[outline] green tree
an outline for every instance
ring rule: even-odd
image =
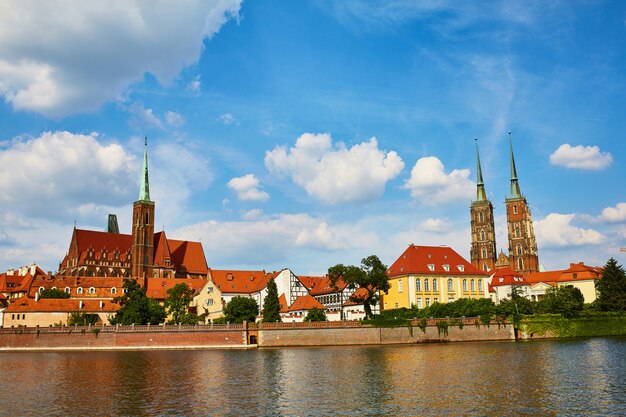
[[[376,255],[372,255],[361,260],[361,267],[349,265],[338,264],[328,269],[328,275],[334,288],[337,289],[337,283],[341,280],[347,284],[347,288],[354,290],[361,288],[365,289],[366,293],[359,297],[352,296],[352,300],[359,303],[363,303],[364,309],[366,314],[366,318],[374,318],[371,307],[376,305],[379,301],[381,291],[387,292],[390,288],[390,284],[386,272],[387,267],[382,263]]]
[[[87,325],[91,324],[92,325],[96,324],[99,320],[99,315],[94,313],[71,312],[68,318],[67,326],[80,325]]]
[[[135,324],[158,324],[163,322],[166,316],[165,309],[153,299],[146,296],[146,289],[138,284],[136,279],[131,279],[125,278],[123,286],[124,290],[124,295],[113,298],[113,302],[119,304],[120,308],[116,314],[110,320],[111,324],[120,324],[124,325]]]
[[[253,298],[237,296],[232,299],[226,306],[224,309],[225,320],[230,323],[243,323],[244,321],[255,322],[259,311],[257,302]]]
[[[193,299],[193,289],[192,289],[184,283],[180,283],[167,290],[168,297],[165,300],[165,307],[167,310],[167,314],[172,318],[167,322],[170,324],[197,324],[199,320],[197,314],[191,313],[188,311],[190,303]]]
[[[45,289],[41,291],[39,297],[42,299],[68,299],[70,298],[70,294],[56,288],[48,288],[50,289]]]
[[[626,274],[624,268],[620,265],[618,265],[615,259],[611,258],[604,267],[601,280],[595,283],[598,294],[596,302],[597,307],[602,311],[626,311]]]
[[[305,322],[314,322],[327,321],[327,316],[326,318],[325,310],[320,308],[314,308],[310,310],[307,313],[306,317],[304,319]]]
[[[281,322],[280,309],[279,299],[277,286],[275,282],[274,278],[271,278],[267,285],[267,294],[265,297],[263,304],[263,309],[262,313],[263,317],[263,322]]]
[[[543,303],[548,313],[562,314],[565,317],[576,317],[582,311],[584,303],[584,297],[579,289],[571,285],[551,287],[546,291]]]

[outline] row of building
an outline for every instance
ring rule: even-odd
[[[308,311],[314,308],[325,309],[328,320],[358,320],[366,315],[361,300],[365,289],[352,289],[341,280],[333,286],[328,276],[300,276],[287,268],[280,271],[268,272],[261,270],[217,270],[208,267],[201,243],[169,239],[164,231],[154,232],[155,204],[150,198],[146,142],[141,177],[139,198],[133,205],[132,234],[120,234],[115,215],[110,215],[105,232],[74,228],[69,248],[56,273],[46,272],[34,265],[0,273],[0,324],[4,326],[45,326],[66,323],[71,312],[97,314],[101,323],[107,324],[119,307],[112,299],[123,294],[124,278],[135,278],[146,289],[147,295],[163,303],[167,297],[167,290],[183,282],[195,292],[190,308],[208,322],[222,316],[225,305],[233,298],[239,296],[254,298],[261,308],[267,292],[267,283],[273,278],[277,285],[283,321],[302,321]],[[600,269],[577,263],[562,271],[540,272],[536,244],[527,201],[520,192],[511,144],[511,197],[506,199],[509,236],[509,256],[503,252],[496,258],[495,231],[493,223],[493,206],[486,196],[477,147],[477,199],[471,205],[472,244],[469,262],[448,246],[421,246],[411,244],[387,270],[391,287],[374,311],[414,306],[423,308],[435,303],[446,303],[462,298],[490,298],[497,303],[510,296],[513,289],[530,299],[539,300],[549,287],[571,284],[581,289],[587,303],[595,300],[595,284],[601,275]],[[39,297],[42,291],[53,288],[69,294],[69,299],[49,299]]]

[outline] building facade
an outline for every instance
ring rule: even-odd
[[[471,224],[471,262],[473,266],[486,272],[494,269],[496,261],[496,238],[492,203],[487,197],[485,190],[477,143],[476,146],[477,170],[477,185],[476,200],[472,202],[470,210]]]

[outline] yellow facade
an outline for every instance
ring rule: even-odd
[[[222,295],[220,290],[210,277],[205,285],[193,299],[191,305],[196,307],[197,314],[205,317],[205,322],[210,322],[211,320],[219,318],[223,316]]]
[[[487,278],[483,276],[441,276],[425,274],[408,274],[403,276],[395,277],[388,279],[391,287],[387,294],[382,294],[382,309],[410,308],[414,305],[419,308],[424,308],[435,303],[445,303],[454,301],[461,298],[488,298]]]
[[[596,300],[597,297],[595,285],[596,280],[590,280],[567,281],[558,283],[559,286],[571,285],[580,290],[584,297],[584,303],[591,303]]]

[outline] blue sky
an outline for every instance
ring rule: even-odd
[[[548,269],[566,268],[570,261],[602,266],[610,256],[625,261],[626,231],[625,160],[626,102],[626,3],[597,2],[309,1],[209,1],[170,2],[114,1],[103,5],[69,1],[37,2],[0,1],[0,227],[0,269],[38,262],[45,270],[55,270],[67,250],[74,221],[79,228],[103,229],[107,213],[117,213],[122,231],[130,232],[131,204],[137,197],[143,137],[148,136],[152,198],[156,201],[157,223],[170,237],[202,241],[210,268],[273,269],[288,267],[300,274],[323,273],[335,263],[356,263],[373,252],[390,265],[408,244],[448,245],[469,258],[469,206],[475,194],[475,137],[479,144],[486,190],[495,207],[498,249],[506,249],[504,199],[509,191],[508,134],[511,130],[521,188],[531,206],[542,264]]]

